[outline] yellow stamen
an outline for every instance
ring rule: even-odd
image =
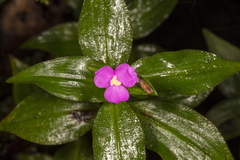
[[[110,84],[110,85],[114,85],[117,86],[121,85],[121,82],[117,80],[117,78],[118,77],[114,76],[111,81]]]

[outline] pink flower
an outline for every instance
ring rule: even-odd
[[[135,68],[131,67],[127,64],[120,64],[115,70],[115,71],[110,67],[109,66],[105,66],[101,68],[96,72],[95,73],[94,82],[97,87],[102,88],[107,88],[104,94],[104,97],[110,102],[114,103],[118,103],[122,101],[127,101],[129,98],[129,93],[127,89],[124,87],[133,87],[137,81],[138,77],[137,78],[137,73],[135,72]]]

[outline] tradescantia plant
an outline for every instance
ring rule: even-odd
[[[94,159],[146,159],[146,148],[158,153],[164,160],[181,159],[233,159],[231,154],[222,136],[212,123],[192,109],[205,98],[209,91],[224,79],[240,71],[240,62],[225,60],[209,52],[194,50],[184,50],[173,52],[163,52],[144,58],[139,59],[131,64],[127,64],[131,51],[133,35],[138,38],[147,34],[146,30],[150,31],[155,28],[149,25],[146,29],[137,27],[130,15],[135,14],[133,7],[138,5],[132,2],[128,8],[123,0],[86,0],[83,5],[78,26],[78,37],[83,56],[62,57],[43,62],[30,67],[10,78],[6,81],[14,84],[19,92],[19,83],[28,83],[35,84],[40,87],[33,93],[21,101],[13,111],[0,122],[0,130],[13,133],[29,141],[46,145],[53,145],[71,142],[55,153],[55,159]],[[89,137],[86,133],[92,129],[92,149],[89,143]],[[12,64],[17,62],[12,57]],[[143,15],[143,22],[146,22]]]

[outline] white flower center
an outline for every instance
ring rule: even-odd
[[[118,77],[114,76],[111,81],[110,84],[110,85],[114,85],[117,86],[121,85],[121,82],[117,80],[117,78]]]

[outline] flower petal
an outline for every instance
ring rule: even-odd
[[[107,88],[110,84],[110,82],[114,75],[114,71],[111,67],[107,66],[105,66],[101,68],[96,72],[95,73],[94,82],[97,87],[102,88]]]
[[[137,81],[138,77],[137,78],[137,73],[135,72],[135,68],[131,67],[127,64],[122,64],[118,66],[115,71],[115,75],[116,75],[118,80],[125,86],[127,87],[131,87],[134,86]]]
[[[117,86],[113,85],[109,87],[108,87],[105,92],[104,95],[105,98],[110,102],[114,103],[118,103],[122,101],[127,101],[129,98],[129,94],[128,90],[123,86],[121,85]]]

